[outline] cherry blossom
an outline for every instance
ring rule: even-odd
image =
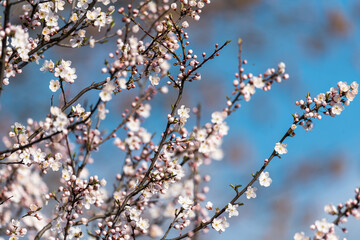
[[[310,238],[304,235],[306,234],[303,232],[299,232],[301,233],[296,233],[294,236],[294,240],[310,240]]]
[[[249,186],[246,191],[246,195],[247,199],[256,198],[256,194],[257,188],[255,187]]]
[[[229,214],[229,218],[231,218],[233,216],[238,216],[239,214],[239,212],[237,210],[237,205],[232,205],[230,202],[227,206],[226,212],[230,213]]]
[[[217,218],[213,220],[212,226],[216,231],[220,232],[220,233],[225,231],[225,229],[229,227],[229,223],[227,222],[225,217],[219,217],[221,218]]]
[[[50,80],[50,84],[49,87],[52,92],[56,92],[60,87],[60,83],[59,80]]]
[[[269,172],[262,172],[259,177],[259,183],[260,185],[265,187],[269,187],[272,182],[272,180],[269,176]]]
[[[279,154],[286,154],[287,152],[287,148],[286,150],[287,144],[282,143],[278,142],[277,144],[276,142],[275,149],[274,147],[275,151]]]

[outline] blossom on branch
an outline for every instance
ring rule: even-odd
[[[226,212],[230,213],[229,214],[229,218],[231,218],[233,216],[238,216],[239,214],[239,212],[237,210],[238,205],[237,204],[233,205],[230,203],[227,205]]]
[[[286,154],[287,152],[287,148],[286,150],[287,144],[282,143],[278,142],[277,144],[276,142],[275,148],[274,148],[276,152],[277,153],[281,155],[282,154]]]
[[[272,180],[269,176],[269,172],[262,172],[259,177],[259,183],[260,185],[265,187],[269,187],[272,182]]]
[[[256,198],[256,194],[257,188],[255,187],[249,186],[246,191],[246,193],[245,191],[247,199]]]
[[[229,223],[227,222],[225,217],[220,217],[215,219],[214,219],[211,226],[217,231],[220,233],[225,231],[225,229],[229,227]]]

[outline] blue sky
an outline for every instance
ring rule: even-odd
[[[354,13],[359,6],[355,1],[278,1],[261,2],[243,9],[235,8],[226,12],[214,11],[215,17],[209,15],[205,22],[212,27],[210,38],[206,39],[202,37],[208,29],[194,31],[192,35],[200,39],[199,49],[210,49],[214,42],[221,43],[229,39],[234,41],[220,57],[208,65],[209,69],[205,76],[226,82],[229,94],[231,87],[231,81],[237,68],[237,50],[236,41],[238,37],[244,38],[243,55],[249,63],[245,68],[246,72],[261,73],[269,67],[275,67],[279,61],[285,61],[290,79],[274,86],[270,92],[258,92],[250,103],[243,103],[241,110],[230,117],[231,135],[225,145],[236,145],[228,148],[241,148],[244,152],[245,158],[237,162],[228,155],[224,162],[214,164],[217,170],[212,188],[217,194],[220,190],[226,198],[216,199],[219,203],[223,203],[232,196],[231,189],[225,187],[227,182],[247,183],[250,179],[250,173],[256,171],[271,152],[276,142],[280,139],[292,122],[291,113],[300,112],[294,101],[304,98],[308,91],[314,96],[321,92],[325,92],[339,81],[353,82],[359,80],[359,16]],[[215,234],[212,239],[233,239],[239,235],[247,239],[291,239],[295,231],[304,231],[310,235],[308,226],[316,220],[327,216],[322,209],[325,204],[343,202],[354,196],[353,189],[359,185],[359,136],[358,119],[360,115],[359,99],[355,99],[340,116],[334,118],[326,117],[319,121],[314,121],[314,129],[307,133],[299,127],[296,137],[287,140],[289,153],[284,157],[272,162],[268,169],[273,179],[273,183],[270,188],[260,189],[257,200],[244,200],[245,205],[240,213],[240,220],[232,219],[231,224],[236,226],[219,236]],[[354,239],[359,237],[360,232],[354,228],[356,222],[350,222],[348,239]]]

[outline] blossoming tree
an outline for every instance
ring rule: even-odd
[[[358,83],[341,82],[326,92],[296,102],[301,112],[293,114],[293,121],[281,139],[274,143],[274,149],[246,185],[231,185],[235,194],[225,206],[216,206],[210,200],[206,200],[207,187],[199,187],[210,180],[210,176],[199,174],[203,164],[222,158],[221,142],[230,129],[225,120],[240,108],[240,101],[250,101],[255,92],[260,90],[269,91],[273,85],[289,78],[283,62],[258,74],[247,73],[245,69],[246,62],[241,55],[242,40],[238,40],[239,50],[239,67],[233,81],[232,97],[227,98],[222,109],[215,109],[210,117],[202,126],[200,107],[186,106],[181,101],[186,86],[191,86],[192,82],[201,80],[201,69],[209,61],[215,61],[221,51],[230,41],[215,46],[209,53],[196,53],[191,47],[190,37],[186,30],[190,25],[190,20],[199,21],[205,5],[210,4],[210,0],[156,0],[133,1],[128,4],[107,0],[1,0],[4,13],[1,27],[0,92],[7,91],[14,77],[21,74],[23,68],[33,65],[41,71],[54,75],[49,81],[49,89],[58,101],[52,99],[48,114],[41,120],[27,119],[26,123],[16,122],[10,126],[8,136],[3,137],[4,149],[0,151],[0,235],[13,239],[24,237],[31,239],[135,239],[142,236],[160,239],[196,239],[200,233],[205,233],[211,228],[221,233],[229,227],[228,218],[238,216],[242,198],[256,198],[257,187],[270,187],[272,180],[266,168],[273,159],[287,153],[286,139],[294,135],[300,125],[307,131],[313,127],[313,121],[322,117],[339,115],[358,93]],[[70,86],[82,80],[76,73],[76,63],[68,59],[51,59],[47,54],[47,50],[57,47],[75,48],[86,47],[97,47],[115,37],[116,42],[100,70],[104,76],[75,93],[69,93]],[[337,218],[332,222],[324,219],[312,225],[315,239],[338,239],[335,226],[345,222],[348,216],[359,217],[359,189],[356,189],[355,198],[337,206],[327,205],[324,210]],[[92,155],[96,151],[101,151],[104,143],[110,141],[124,153],[123,165],[115,179],[101,179],[96,175],[91,175],[87,166],[98,159]],[[152,103],[158,94],[171,94],[175,96],[174,102],[168,104],[168,116],[156,116],[167,120],[160,134],[149,132],[142,124],[151,117]],[[129,106],[122,114],[122,118],[113,129],[105,129],[101,124],[110,113],[106,105],[115,98],[123,98],[125,90],[136,93]],[[303,232],[294,234],[294,240],[310,239]],[[57,177],[56,186],[45,180],[48,174]],[[194,126],[187,121],[191,116],[197,119]],[[87,97],[90,92],[97,92],[95,98]],[[81,104],[86,97],[90,105]],[[105,187],[110,182],[114,187]]]

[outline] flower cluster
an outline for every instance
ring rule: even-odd
[[[51,130],[50,129],[57,131],[65,131],[68,126],[70,122],[69,121],[67,116],[66,115],[60,108],[56,107],[51,107],[50,111],[53,116],[53,118],[46,118],[46,120],[44,124],[44,128],[47,130]]]
[[[344,204],[341,203],[336,206],[329,204],[324,207],[324,211],[329,214],[337,217],[333,222],[329,222],[324,218],[321,220],[317,220],[314,224],[310,226],[310,229],[315,230],[314,238],[312,239],[319,240],[323,239],[338,240],[341,238],[336,234],[335,229],[336,226],[340,227],[340,224],[346,223],[351,215],[352,216],[357,219],[360,219],[360,213],[359,209],[360,205],[360,189],[356,187],[355,192],[355,199],[350,199]],[[294,240],[310,240],[310,238],[306,236],[304,232],[294,234]],[[346,233],[347,231],[346,227],[341,227],[341,230]]]
[[[217,160],[221,160],[223,157],[223,153],[220,147],[222,143],[221,139],[228,134],[229,128],[225,121],[224,121],[227,116],[227,112],[214,112],[211,116],[211,120],[212,124],[206,124],[204,128],[197,130],[195,136],[196,140],[200,142],[199,153],[209,156],[213,159]]]
[[[303,100],[296,101],[296,105],[297,105],[306,112],[301,116],[297,113],[293,115],[295,122],[303,126],[306,131],[309,131],[313,128],[312,119],[321,119],[322,117],[321,113],[332,116],[340,115],[343,110],[344,110],[344,106],[348,106],[357,94],[358,92],[358,83],[354,82],[349,85],[345,82],[339,81],[336,87],[332,87],[328,92],[319,94],[313,98],[311,98],[309,93],[305,101]]]
[[[74,81],[77,77],[76,73],[75,75],[76,70],[75,68],[71,68],[71,61],[69,61],[61,60],[56,63],[55,63],[51,60],[45,60],[40,70],[45,72],[46,71],[53,72],[55,77],[59,77],[59,80],[50,80],[50,84],[49,87],[52,92],[56,92],[61,86],[62,81],[70,83],[74,83]]]
[[[115,86],[114,86],[113,82],[108,82],[103,88],[99,95],[102,101],[105,102],[110,101],[112,98],[113,91],[115,90]]]
[[[16,240],[19,238],[17,237],[22,237],[26,235],[27,231],[27,229],[20,226],[20,222],[16,220],[12,219],[8,231],[7,229],[7,234],[10,235],[11,235],[9,239],[12,240]]]
[[[233,80],[233,85],[235,88],[233,92],[233,95],[237,94],[236,100],[238,100],[240,96],[244,96],[243,97],[245,101],[250,101],[251,97],[256,93],[256,89],[262,89],[266,91],[270,90],[273,83],[276,82],[280,83],[284,79],[288,79],[289,75],[285,71],[285,64],[282,62],[278,64],[278,69],[272,68],[267,69],[264,73],[256,76],[252,73],[244,74],[244,68],[240,68],[240,73],[236,73],[235,76],[239,79]],[[231,106],[234,104],[230,100],[227,105]],[[244,65],[247,64],[247,60],[243,60],[242,62]]]
[[[29,39],[29,34],[20,26],[15,26],[13,30],[14,31],[14,35],[11,40],[11,44],[16,50],[19,55],[19,56],[23,61],[27,61],[29,60],[29,56],[28,55],[31,48],[31,45],[28,39]]]
[[[113,21],[112,16],[101,11],[102,9],[99,7],[98,7],[94,9],[94,10],[86,12],[86,16],[89,21],[92,22],[95,27],[98,27],[99,31],[100,31],[102,27],[104,27],[109,24]],[[80,8],[87,8],[87,1],[85,1],[82,5],[79,1],[78,7],[80,4]],[[74,47],[74,46],[75,45],[71,46]]]

